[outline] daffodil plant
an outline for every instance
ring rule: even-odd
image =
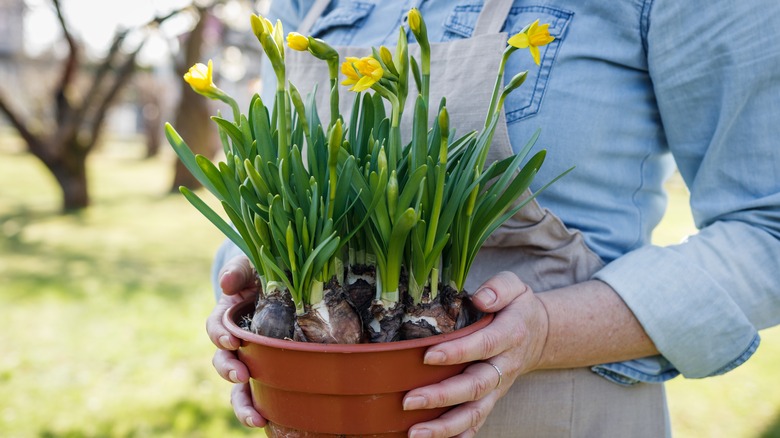
[[[394,52],[385,47],[374,48],[370,57],[340,59],[337,51],[322,40],[292,32],[284,38],[281,22],[274,24],[262,16],[251,15],[250,24],[277,76],[276,99],[269,106],[255,94],[246,115],[240,113],[235,101],[213,83],[213,63],[194,65],[184,78],[198,94],[225,102],[233,109],[233,122],[218,116],[212,118],[219,128],[226,160],[216,163],[193,153],[171,125],[165,126],[168,139],[183,163],[223,207],[227,221],[188,188],[180,188],[186,199],[245,253],[258,274],[259,298],[249,329],[264,335],[304,341],[333,343],[382,342],[449,332],[469,322],[461,310],[465,297],[463,286],[476,253],[491,233],[532,198],[519,201],[544,160],[544,150],[525,160],[536,139],[536,135],[517,156],[486,164],[487,154],[506,96],[526,80],[523,72],[505,83],[502,75],[509,56],[519,48],[527,48],[538,65],[540,47],[552,41],[547,25],[535,22],[510,39],[498,72],[483,130],[453,138],[445,99],[438,104],[434,124],[428,126],[431,53],[425,21],[417,9],[410,10],[409,29],[420,46],[420,61],[408,54],[407,29],[401,27]],[[306,52],[327,63],[330,82],[330,121],[324,129],[312,94],[304,98],[286,78],[285,52],[286,48]],[[411,141],[403,146],[400,128],[409,89],[410,75],[418,88],[413,107]],[[348,119],[339,113],[339,72],[342,84],[359,95]]]

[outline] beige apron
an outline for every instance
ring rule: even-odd
[[[610,382],[587,369],[540,371],[521,376],[509,391],[497,404],[478,436],[493,437],[657,437],[669,435],[663,384],[641,384],[630,387],[623,387]],[[466,283],[466,289],[473,292],[487,279],[503,270],[512,271],[537,292],[544,291],[588,280],[603,264],[600,258],[587,247],[580,232],[568,230],[558,218],[533,200],[490,237],[476,258]],[[492,92],[492,86],[508,36],[500,31],[512,5],[513,0],[486,0],[471,38],[431,44],[431,106],[435,108],[442,96],[446,96],[450,123],[461,134],[482,129]],[[287,50],[288,79],[306,96],[317,82],[319,111],[324,125],[328,123],[328,74],[326,64],[307,53]],[[505,120],[502,113],[489,154],[488,163],[513,155]],[[297,31],[305,35],[328,6],[330,0],[317,0]],[[402,123],[402,132],[410,132],[414,88],[412,84]],[[368,56],[370,47],[336,47],[343,59],[347,56]],[[341,92],[340,109],[348,118],[355,96],[344,87]],[[419,56],[419,46],[410,45],[410,54]]]

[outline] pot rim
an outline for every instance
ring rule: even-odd
[[[254,306],[255,298],[248,298],[233,305],[226,310],[222,319],[224,325],[231,334],[246,342],[263,345],[269,347],[287,350],[306,351],[329,353],[369,353],[426,347],[461,338],[469,335],[487,326],[494,318],[494,313],[484,313],[482,317],[474,323],[450,333],[437,335],[423,338],[382,343],[344,344],[327,344],[311,343],[267,337],[250,332],[238,326],[234,320],[237,314],[245,313],[247,307]]]

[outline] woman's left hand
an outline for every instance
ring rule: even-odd
[[[432,365],[445,365],[479,361],[465,369],[463,373],[436,384],[412,390],[404,397],[404,410],[412,410],[451,406],[457,406],[436,419],[413,426],[408,433],[410,438],[473,437],[484,423],[495,404],[509,389],[518,377],[535,369],[539,362],[546,341],[548,326],[547,313],[543,304],[528,286],[513,273],[503,272],[486,281],[471,299],[482,312],[496,312],[494,320],[486,327],[466,337],[434,346],[427,350],[424,363]]]

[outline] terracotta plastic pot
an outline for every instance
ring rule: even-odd
[[[486,326],[494,317],[489,313],[478,321],[453,333],[420,339],[378,344],[338,345],[315,344],[276,339],[253,334],[239,327],[236,322],[253,311],[254,301],[248,300],[230,307],[224,316],[224,323],[231,333],[243,341],[238,353],[239,359],[248,366],[251,378],[250,382],[254,407],[273,424],[268,429],[269,435],[286,436],[326,437],[331,435],[380,436],[385,437],[404,436],[412,425],[436,418],[445,412],[447,408],[424,410],[406,411],[402,409],[403,396],[411,389],[439,382],[462,372],[469,365],[435,366],[423,364],[423,356],[429,346],[468,335]]]

